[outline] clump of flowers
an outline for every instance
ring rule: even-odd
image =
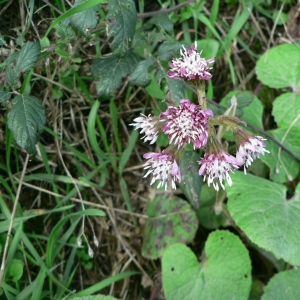
[[[151,185],[158,180],[158,188],[163,187],[167,190],[169,183],[173,189],[176,189],[176,183],[181,183],[182,175],[180,169],[180,159],[183,147],[191,143],[194,149],[203,149],[205,153],[199,162],[200,167],[198,172],[210,186],[211,185],[218,191],[220,186],[225,190],[224,181],[231,187],[232,183],[230,174],[243,165],[245,174],[246,170],[256,158],[270,152],[265,147],[265,139],[259,136],[255,136],[236,124],[243,123],[239,118],[224,115],[218,116],[214,116],[212,111],[206,108],[205,82],[212,78],[211,69],[210,65],[215,62],[213,58],[207,60],[201,56],[202,52],[197,52],[197,43],[188,50],[183,45],[179,58],[173,58],[169,64],[170,68],[168,75],[170,78],[182,80],[196,88],[199,104],[192,103],[187,99],[181,99],[180,104],[171,103],[166,110],[157,117],[141,115],[140,117],[134,119],[134,123],[129,124],[140,130],[145,142],[155,143],[160,134],[166,134],[169,139],[169,147],[160,153],[151,152],[147,153],[143,156],[147,161],[143,167],[147,171],[144,177],[152,175]],[[236,156],[229,154],[223,146],[220,139],[216,133],[215,126],[227,126],[232,130],[237,146]]]

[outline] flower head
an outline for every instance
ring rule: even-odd
[[[207,142],[208,136],[208,120],[210,116],[213,116],[213,112],[210,110],[202,110],[200,106],[192,103],[186,99],[182,99],[179,106],[169,106],[165,112],[161,113],[159,117],[164,123],[162,127],[162,131],[167,134],[170,140],[170,144],[177,145],[178,149],[184,145],[188,143],[193,143],[195,149],[204,148]]]
[[[244,164],[244,172],[246,175],[246,170],[256,158],[259,158],[260,154],[264,155],[266,151],[266,153],[270,153],[269,151],[265,149],[266,145],[264,141],[267,140],[259,136],[255,136],[243,129],[239,127],[234,131],[234,133],[235,139],[237,144],[238,150],[236,154],[237,159],[241,165]]]
[[[148,159],[144,166],[144,169],[148,169],[147,173],[145,174],[144,178],[151,174],[153,175],[150,185],[151,185],[157,180],[159,180],[158,188],[165,186],[165,190],[167,190],[167,185],[171,182],[172,189],[176,189],[176,181],[180,183],[181,181],[181,175],[179,167],[177,163],[173,154],[167,150],[163,150],[162,153],[149,152],[143,155],[144,158]]]
[[[144,139],[144,142],[150,141],[150,145],[151,144],[155,143],[158,137],[159,130],[157,125],[159,121],[155,117],[151,117],[151,115],[146,116],[142,114],[141,115],[143,116],[134,119],[133,121],[137,123],[128,124],[135,127],[135,129],[137,129],[141,128],[140,134],[146,134],[140,139]]]
[[[225,188],[223,182],[225,180],[227,180],[228,185],[231,186],[232,182],[229,172],[233,172],[235,169],[239,168],[240,165],[238,161],[234,156],[230,155],[221,148],[212,147],[207,150],[212,150],[212,152],[207,152],[204,156],[199,162],[201,166],[199,170],[199,175],[204,176],[204,180],[208,179],[207,180],[208,186],[212,183],[214,187],[217,192],[219,189],[219,184],[224,190]]]
[[[202,80],[208,80],[212,78],[212,76],[208,70],[213,69],[208,66],[214,62],[214,58],[207,60],[201,56],[202,50],[199,54],[197,51],[197,44],[195,41],[195,46],[192,46],[191,49],[186,49],[183,45],[180,51],[181,57],[179,58],[173,58],[172,62],[169,63],[170,68],[171,68],[168,74],[169,77],[174,79],[195,80],[199,79]]]

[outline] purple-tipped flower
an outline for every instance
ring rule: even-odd
[[[225,188],[223,182],[225,180],[227,180],[228,185],[231,186],[232,182],[229,172],[232,172],[240,166],[238,161],[235,157],[230,155],[223,150],[219,149],[220,151],[217,153],[205,153],[204,157],[198,162],[201,166],[199,170],[199,175],[204,176],[204,180],[208,179],[207,180],[208,186],[212,183],[216,191],[220,190],[219,189],[219,184],[224,190]]]
[[[144,177],[144,178],[151,174],[153,177],[150,184],[151,185],[157,180],[159,180],[158,188],[165,186],[165,190],[167,190],[167,185],[171,182],[172,189],[176,189],[176,181],[180,183],[181,181],[181,175],[179,167],[177,163],[173,154],[167,150],[163,150],[161,153],[150,152],[143,155],[144,158],[148,159],[143,168],[148,170]]]
[[[266,151],[266,153],[270,153],[269,151],[265,149],[266,145],[264,141],[267,140],[259,136],[255,136],[240,127],[238,127],[234,132],[234,136],[236,141],[238,150],[236,154],[236,157],[240,164],[244,164],[244,172],[246,175],[246,170],[256,158],[259,158],[260,154],[264,155]]]
[[[159,117],[164,123],[162,127],[162,131],[167,134],[170,140],[170,144],[177,145],[178,149],[184,145],[188,143],[193,143],[194,149],[203,148],[205,147],[208,139],[208,120],[210,116],[213,116],[213,112],[210,110],[202,110],[200,106],[192,103],[186,99],[182,99],[179,106],[169,106],[165,112],[161,113]]]
[[[140,134],[146,134],[140,139],[144,139],[144,142],[150,141],[150,145],[151,144],[155,143],[158,137],[159,131],[157,127],[158,122],[159,122],[157,118],[153,117],[152,118],[150,114],[147,116],[140,114],[143,116],[134,119],[133,121],[137,123],[128,124],[135,127],[135,129],[137,129],[141,128]]]
[[[186,49],[183,45],[180,51],[181,57],[179,58],[173,58],[172,62],[169,63],[170,68],[171,68],[168,74],[169,77],[174,79],[195,80],[199,79],[202,80],[208,80],[212,78],[212,76],[209,72],[211,68],[208,66],[214,62],[214,58],[207,60],[201,56],[202,50],[199,54],[197,51],[197,44],[195,41],[195,46],[192,46],[191,49]]]

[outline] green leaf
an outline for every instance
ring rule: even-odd
[[[129,50],[132,41],[134,36],[136,23],[136,10],[134,1],[130,0],[110,0],[108,3],[108,13],[106,18],[109,22],[108,29],[108,35],[115,38],[111,44],[111,48],[114,54],[123,55]]]
[[[184,93],[184,83],[183,81],[170,78],[165,73],[165,78],[167,82],[166,93],[170,99],[171,99],[177,103],[178,104],[179,104],[181,99],[185,98]]]
[[[8,65],[5,70],[5,77],[7,85],[11,87],[12,88],[18,88],[18,80],[20,76],[21,75],[19,71],[16,70],[13,66],[14,65]]]
[[[7,274],[13,282],[16,282],[20,280],[23,274],[24,263],[22,260],[18,259],[12,259],[11,263],[7,270]]]
[[[213,39],[203,39],[197,41],[197,48],[198,52],[202,51],[201,56],[202,57],[206,58],[204,59],[209,59],[216,56],[220,46],[220,44],[217,40]]]
[[[154,198],[147,206],[147,214],[149,218],[146,219],[144,239],[142,250],[142,255],[150,259],[154,259],[161,257],[166,248],[170,245],[178,242],[185,243],[192,241],[195,235],[197,228],[197,219],[195,214],[188,203],[176,197],[167,197],[167,193]]]
[[[248,106],[244,107],[242,110],[242,114],[241,119],[246,122],[255,126],[262,129],[263,127],[262,121],[263,113],[263,106],[260,100],[255,96],[253,99],[252,103]]]
[[[180,42],[171,43],[167,41],[166,41],[162,43],[158,49],[158,55],[160,60],[165,61],[171,61],[173,57],[175,57],[179,55],[179,51],[182,47],[183,45],[188,47],[188,45],[184,43]]]
[[[277,122],[278,127],[289,127],[294,120],[299,116],[300,110],[300,94],[288,93],[284,93],[277,97],[273,103],[273,109],[272,114],[275,118],[276,124]],[[293,127],[297,127],[299,131],[300,127],[300,119],[298,119],[298,121],[293,124]]]
[[[154,59],[155,58],[151,57],[149,58],[138,63],[138,64],[134,70],[131,74],[129,78],[129,83],[133,85],[137,85],[142,87],[146,87],[147,86],[151,83],[151,79],[149,79],[148,72],[148,67],[153,63]]]
[[[251,264],[248,252],[239,238],[230,232],[221,230],[223,231],[216,231],[210,234],[206,243],[205,248],[206,258],[199,264],[196,256],[187,246],[180,244],[174,244],[167,249],[164,254],[162,260],[163,287],[167,300],[197,299],[198,300],[222,300],[235,299],[244,300],[248,299],[251,283]]]
[[[57,33],[61,38],[69,40],[73,38],[74,38],[75,34],[73,30],[69,25],[57,24],[55,27]]]
[[[199,170],[199,166],[198,162],[200,159],[198,152],[185,150],[183,153],[182,158],[180,165],[180,168],[182,176],[182,180],[179,185],[181,189],[187,198],[191,205],[195,208],[199,209],[199,204],[202,182],[202,176],[199,176],[198,172]]]
[[[152,74],[149,74],[149,78],[151,79],[151,82],[146,88],[147,93],[152,97],[158,99],[164,99],[166,97],[165,93],[161,90],[155,78]]]
[[[15,139],[18,145],[26,149],[28,153],[32,154],[36,153],[35,145],[39,140],[39,136],[43,131],[46,120],[45,113],[44,109],[40,101],[36,98],[32,96],[20,94],[14,98],[13,103],[12,101],[13,106],[12,110],[8,113],[8,127],[12,132]]]
[[[278,273],[272,278],[264,288],[265,292],[261,300],[291,300],[300,299],[300,288],[299,283],[300,273],[300,269],[293,269],[295,270],[290,270]]]
[[[292,180],[297,177],[299,169],[299,163],[286,152],[281,149],[278,157],[279,150],[279,146],[270,139],[266,139],[266,148],[270,153],[260,157],[263,162],[270,167],[271,172],[270,177],[271,180],[280,183],[284,183]],[[269,132],[274,136],[274,138],[280,142],[291,151],[296,154],[300,154],[300,134],[299,129],[295,128],[290,129],[286,128],[280,128]]]
[[[6,91],[0,90],[0,103],[4,102],[10,99],[11,97],[11,93]]]
[[[251,105],[252,101],[254,100],[255,96],[254,94],[248,91],[243,91],[235,90],[230,92],[222,99],[222,100],[220,104],[221,105],[227,108],[229,108],[231,105],[231,100],[233,96],[235,96],[237,100],[237,107],[240,109],[242,109],[250,105]]]
[[[280,88],[291,87],[295,90],[300,88],[300,50],[298,46],[293,44],[284,44],[272,48],[264,53],[257,62],[256,67],[256,71],[258,79],[262,81],[264,84],[274,88]]]
[[[149,23],[160,27],[167,32],[170,33],[173,31],[173,23],[166,14],[157,14],[149,20]]]
[[[287,188],[284,186],[250,174],[244,175],[241,171],[231,175],[234,185],[226,190],[229,199],[228,204],[229,212],[236,223],[246,234],[249,239],[260,247],[273,253],[278,259],[281,258],[293,265],[300,265],[300,199],[299,195],[300,189],[300,185],[297,186],[294,198],[287,201],[286,196]]]
[[[139,60],[139,58],[136,54],[131,51],[120,57],[113,55],[106,58],[100,58],[93,61],[91,69],[92,74],[96,79],[96,88],[99,98],[106,99],[112,96],[114,91],[121,85],[123,77],[131,73],[134,69]]]
[[[39,57],[41,50],[40,43],[38,42],[28,42],[23,45],[23,46],[17,58],[16,62],[16,66],[15,68],[17,72],[23,72],[25,73],[31,70],[35,65]]]
[[[96,26],[98,21],[97,12],[99,9],[99,5],[98,5],[85,10],[81,12],[75,14],[70,17],[70,23],[73,29],[83,35],[86,35],[89,30],[89,29],[97,27]],[[85,0],[75,0],[74,7],[75,7],[85,2]]]

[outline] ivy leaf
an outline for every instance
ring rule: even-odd
[[[206,243],[205,248],[206,257],[200,265],[196,256],[187,246],[180,244],[171,245],[165,252],[162,259],[163,288],[167,300],[197,299],[198,300],[225,300],[232,299],[247,300],[249,295],[251,284],[251,263],[248,252],[239,238],[228,231],[223,230],[221,231],[216,231],[210,234]]]
[[[108,13],[106,18],[109,22],[108,29],[108,35],[115,38],[111,44],[111,48],[114,54],[120,55],[124,55],[129,49],[134,36],[137,17],[136,16],[137,12],[136,11],[135,4],[133,0],[110,0],[108,3]]]
[[[23,46],[17,58],[16,63],[15,70],[18,72],[23,72],[25,73],[31,70],[35,65],[39,57],[41,50],[40,43],[38,42],[28,42],[23,45]]]
[[[0,103],[4,102],[10,99],[11,97],[11,93],[6,91],[0,90]]]
[[[180,165],[180,169],[182,174],[182,181],[179,185],[185,195],[190,203],[193,207],[199,209],[199,199],[201,191],[202,181],[202,177],[198,175],[199,167],[198,161],[201,159],[198,153],[194,151],[189,151],[184,151]]]
[[[142,255],[148,258],[153,259],[161,257],[163,253],[168,246],[177,242],[186,243],[192,241],[196,233],[197,227],[197,219],[195,214],[188,203],[176,197],[168,197],[164,194],[156,197],[147,205],[147,214],[149,218],[146,219],[144,240],[142,250]]]
[[[113,55],[106,58],[102,57],[93,61],[91,68],[92,75],[96,78],[96,88],[99,98],[106,99],[112,96],[113,92],[119,87],[122,82],[122,78],[132,72],[139,61],[139,57],[131,51],[128,51],[124,56],[120,57]]]
[[[146,87],[147,86],[151,83],[151,79],[149,79],[148,72],[148,67],[153,63],[154,59],[153,57],[149,57],[149,58],[138,63],[136,67],[129,77],[129,83],[133,85],[137,85],[142,87]]]
[[[300,269],[290,270],[281,272],[272,277],[265,288],[264,287],[265,292],[261,299],[262,300],[291,300],[300,299],[300,288],[299,283],[300,273]]]
[[[231,175],[234,185],[226,190],[229,199],[228,204],[229,212],[236,223],[246,234],[249,239],[260,247],[273,253],[278,259],[280,258],[293,265],[300,265],[300,198],[299,194],[300,190],[300,185],[297,186],[293,199],[287,200],[286,197],[287,188],[283,185],[274,183],[265,179],[248,174],[246,176],[241,172],[236,172]]]
[[[12,132],[15,139],[18,145],[26,149],[28,153],[32,154],[36,153],[35,145],[39,140],[39,136],[43,131],[46,120],[45,113],[44,109],[40,101],[36,98],[32,96],[20,94],[14,98],[13,103],[12,101],[13,106],[12,110],[8,113],[8,127]]]
[[[257,62],[256,67],[256,71],[258,79],[262,81],[266,85],[273,88],[279,88],[292,87],[294,91],[300,88],[300,50],[298,46],[293,44],[284,44],[272,48],[264,53]]]
[[[91,28],[95,28],[97,24],[98,19],[97,14],[98,9],[99,11],[99,5],[98,5],[85,10],[81,12],[75,14],[70,17],[70,23],[73,29],[83,35],[86,35],[88,30]],[[86,1],[87,0],[75,0],[74,7]]]

